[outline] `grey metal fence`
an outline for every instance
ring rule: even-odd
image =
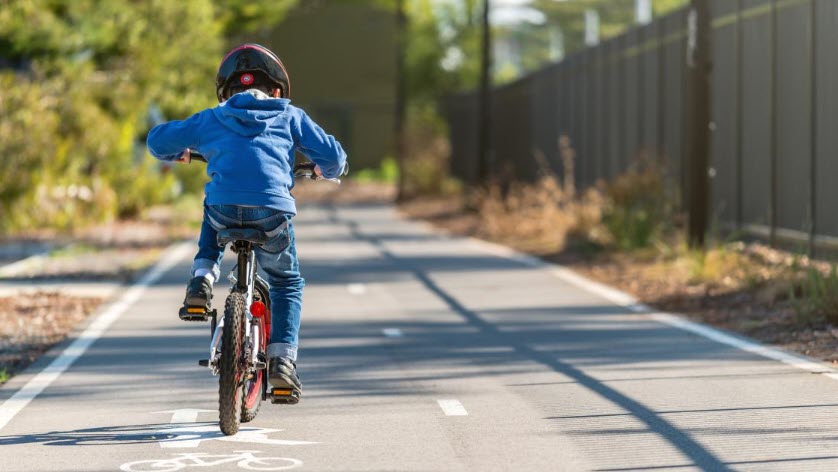
[[[711,178],[710,213],[715,226],[805,243],[835,246],[838,238],[838,183],[838,53],[838,0],[713,0],[712,141],[709,174]],[[626,170],[640,155],[665,158],[671,184],[682,189],[687,179],[684,152],[687,13],[684,9],[618,36],[493,91],[492,167],[497,175],[527,180],[538,175],[537,153],[543,154],[554,171],[561,172],[557,141],[562,134],[570,137],[578,155],[574,175],[579,186],[591,185],[600,178],[608,179]],[[449,98],[446,105],[452,145],[452,171],[463,180],[474,183],[477,175],[477,95],[465,94]]]

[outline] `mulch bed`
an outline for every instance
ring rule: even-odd
[[[102,298],[68,296],[57,293],[47,293],[41,292],[30,295],[0,298],[0,373],[5,372],[1,377],[9,377],[23,369],[54,345],[62,340],[81,322],[101,304]]]

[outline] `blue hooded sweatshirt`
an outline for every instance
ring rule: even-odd
[[[154,127],[147,137],[147,148],[155,158],[165,161],[175,161],[186,148],[202,153],[208,161],[207,172],[211,180],[205,185],[205,200],[208,205],[228,204],[233,205],[268,207],[296,215],[295,203],[290,191],[294,185],[293,166],[296,149],[320,166],[323,175],[328,178],[337,177],[345,167],[346,155],[339,143],[312,121],[304,111],[291,105],[288,99],[271,98],[257,90],[252,89],[237,94],[214,108],[201,111],[182,121],[173,121]]]

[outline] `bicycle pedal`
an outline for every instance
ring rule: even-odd
[[[271,404],[296,404],[299,402],[301,393],[298,389],[278,388],[273,388],[273,386],[270,390],[271,394]]]
[[[198,361],[199,366],[206,367],[210,366],[209,365],[209,360],[207,359],[202,359]]]
[[[212,313],[205,307],[184,306],[179,309],[179,316],[182,320],[187,321],[207,321]]]

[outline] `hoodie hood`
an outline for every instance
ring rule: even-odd
[[[227,128],[239,135],[249,137],[256,136],[264,132],[279,115],[285,112],[290,102],[290,99],[273,98],[258,90],[252,89],[234,95],[229,99],[213,109],[213,115]]]

